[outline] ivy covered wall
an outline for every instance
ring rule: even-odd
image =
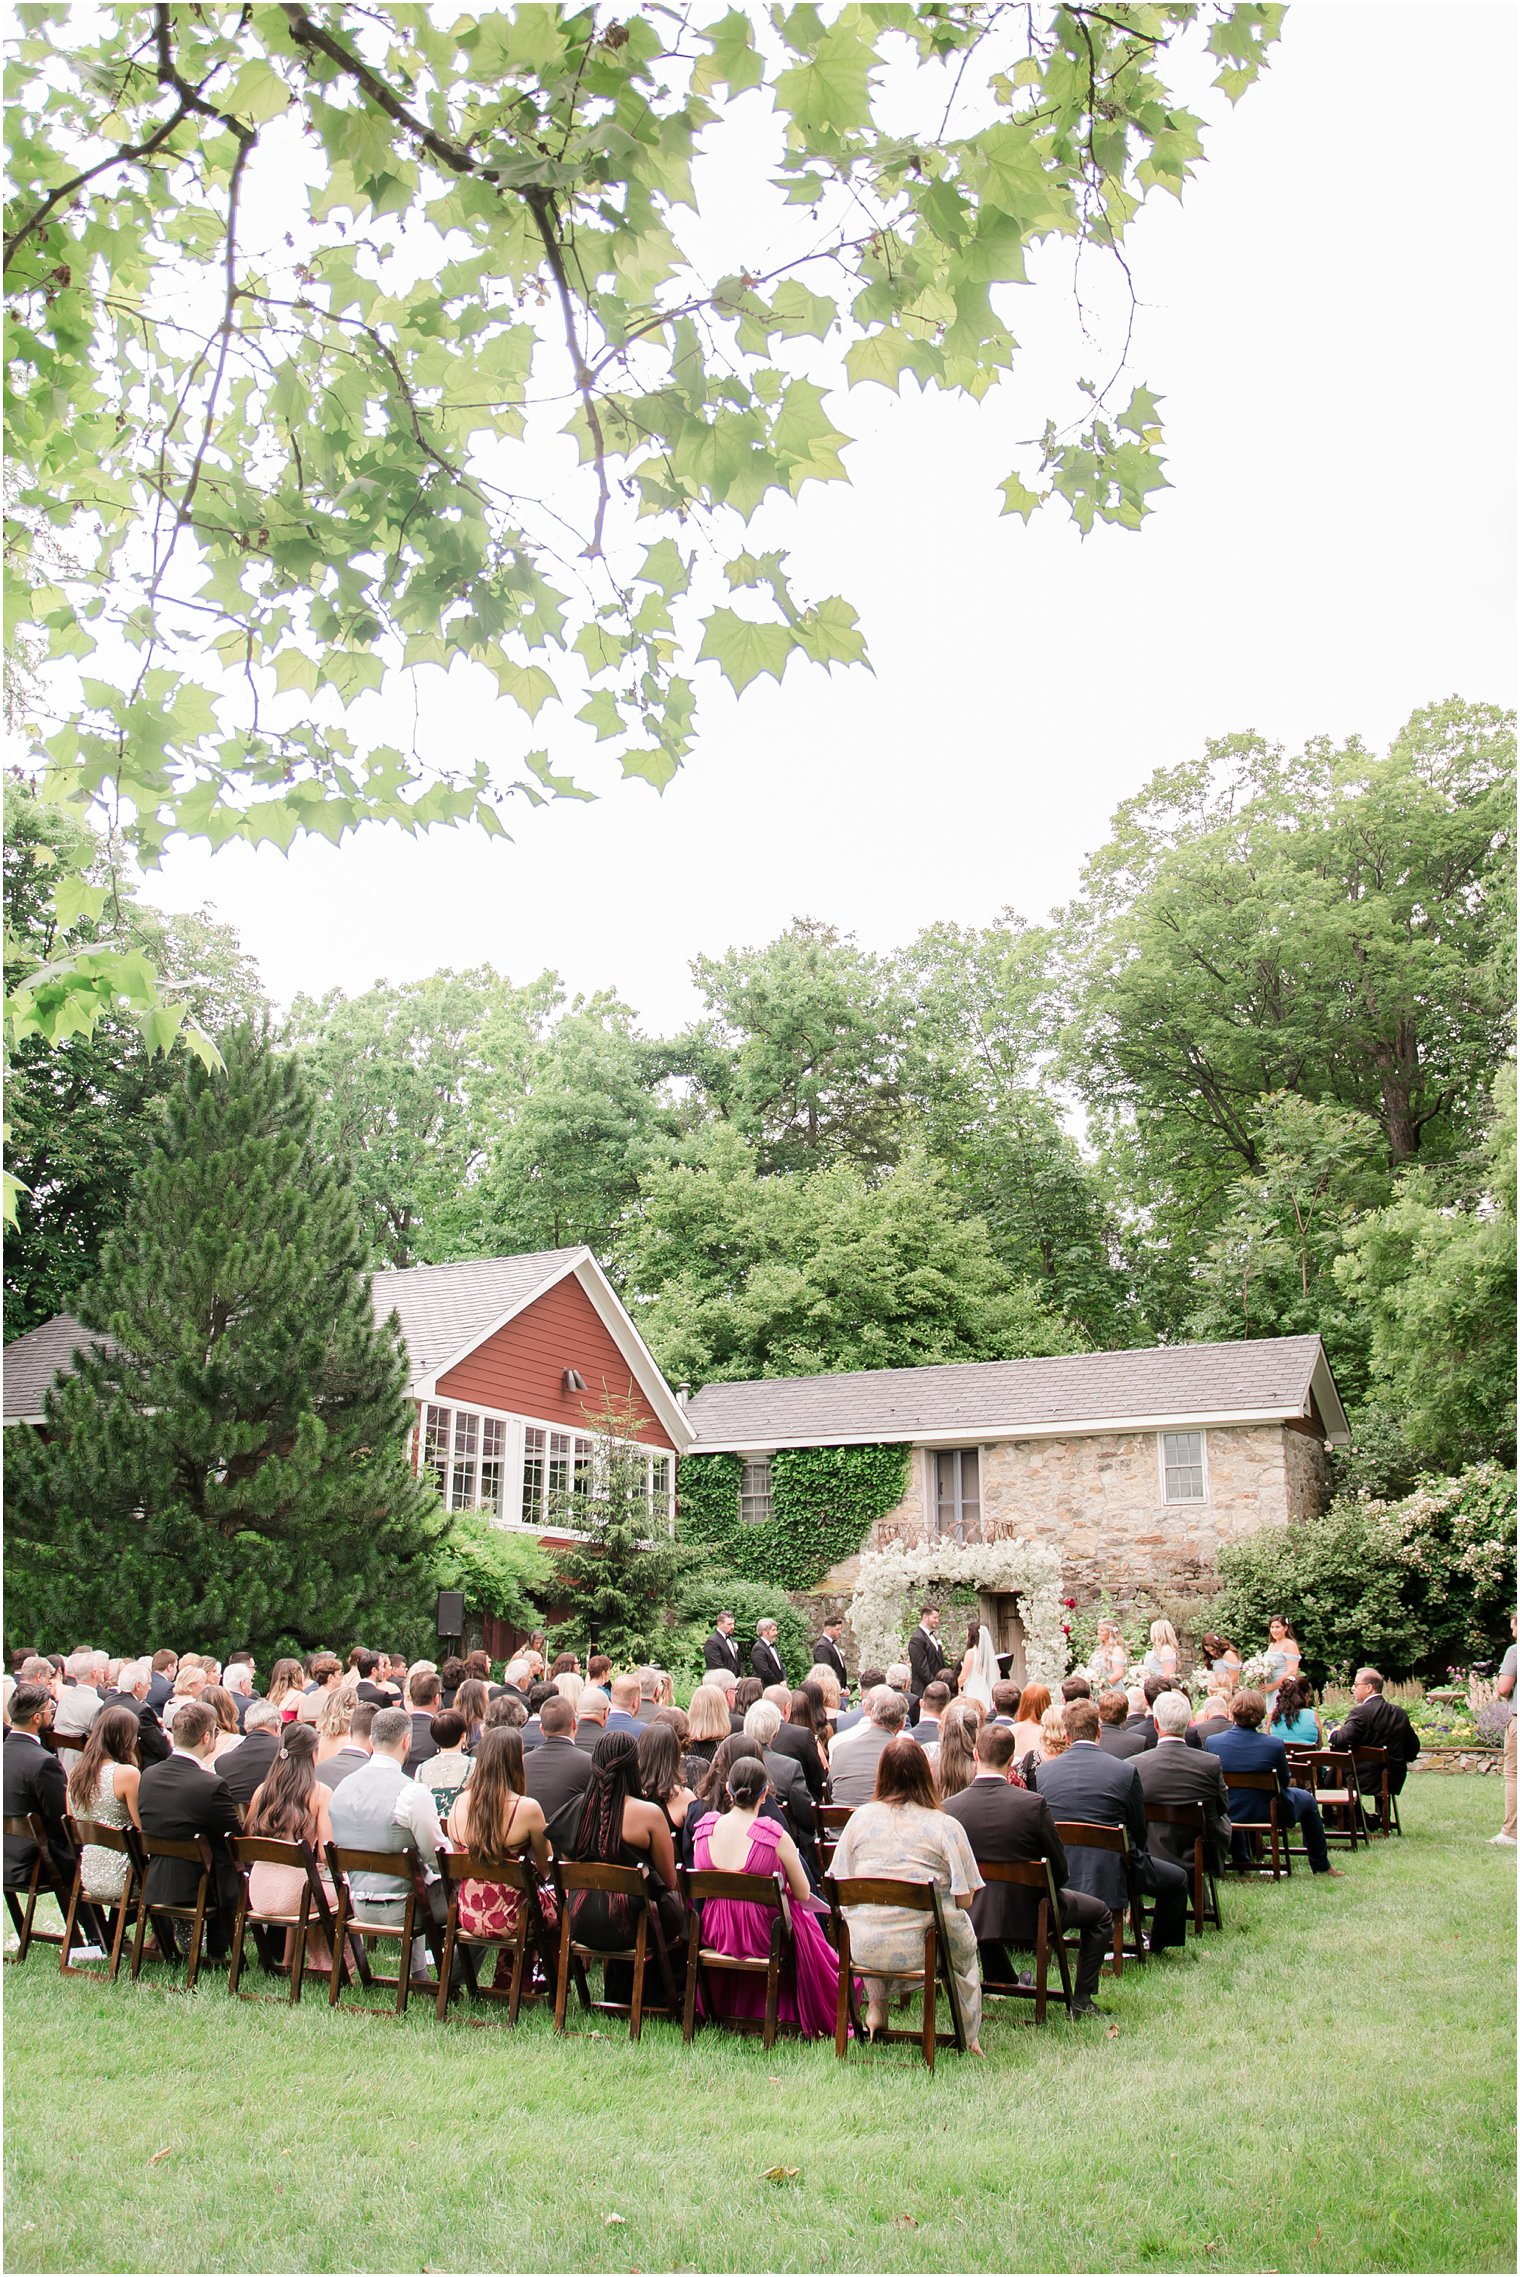
[[[771,1457],[772,1517],[767,1523],[742,1523],[738,1515],[742,1459],[729,1453],[685,1455],[678,1466],[678,1534],[685,1542],[710,1548],[715,1559],[746,1578],[794,1591],[813,1588],[833,1565],[859,1551],[873,1522],[898,1505],[907,1489],[909,1447],[893,1444],[784,1450]]]

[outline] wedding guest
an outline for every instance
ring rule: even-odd
[[[756,1702],[745,1716],[744,1735],[759,1745],[767,1773],[797,1844],[816,1866],[816,1824],[814,1808],[801,1763],[794,1756],[779,1750],[777,1743],[784,1730],[779,1709],[773,1700],[765,1699]]]
[[[463,1718],[466,1729],[465,1747],[471,1751],[476,1747],[493,1700],[493,1692],[483,1679],[467,1675],[458,1687],[451,1709]],[[519,1727],[527,1721],[526,1703],[512,1690],[500,1688],[494,1695],[508,1709],[522,1711],[513,1721]]]
[[[575,1746],[573,1712],[568,1701],[552,1692],[541,1709],[541,1736],[538,1744],[525,1752],[525,1790],[542,1808],[550,1840],[556,1851],[564,1854],[579,1817],[580,1804],[591,1777],[591,1758]]]
[[[455,1709],[441,1711],[430,1720],[429,1732],[436,1752],[420,1764],[414,1774],[432,1794],[440,1820],[446,1820],[455,1800],[472,1776],[473,1760],[464,1747],[469,1732],[465,1718]]]
[[[286,1843],[307,1842],[320,1862],[333,1833],[330,1812],[331,1790],[316,1778],[318,1736],[310,1723],[296,1723],[286,1732],[281,1750],[248,1807],[245,1833],[266,1841]],[[302,1866],[259,1861],[249,1871],[250,1908],[257,1912],[296,1914],[308,1880]],[[317,1970],[329,1967],[328,1946],[315,1927],[308,1927],[306,1963]],[[288,1966],[294,1957],[295,1932],[287,1929],[283,1958]],[[319,1878],[330,1899],[335,1896],[328,1874],[319,1866]]]
[[[938,1743],[941,1718],[949,1707],[952,1695],[950,1685],[943,1678],[936,1678],[924,1688],[919,1701],[919,1716],[911,1734],[921,1745],[930,1746]]]
[[[775,1687],[772,1703],[778,1710],[779,1726],[775,1738],[769,1744],[776,1753],[792,1757],[799,1766],[808,1791],[815,1805],[823,1804],[826,1788],[826,1739],[820,1747],[819,1726],[823,1721],[821,1706],[817,1706],[804,1689],[786,1689],[783,1702],[783,1687]]]
[[[731,1734],[731,1722],[723,1691],[717,1684],[705,1683],[694,1690],[688,1709],[688,1737],[686,1753],[710,1764],[720,1743]]]
[[[1268,1728],[1270,1736],[1290,1745],[1318,1748],[1323,1745],[1322,1724],[1311,1703],[1311,1687],[1302,1676],[1283,1678],[1278,1688]]]
[[[1037,1760],[1041,1763],[1052,1760],[1064,1752],[1070,1744],[1070,1733],[1064,1705],[1051,1704],[1043,1713],[1040,1726],[1040,1748]]]
[[[1193,1728],[1205,1742],[1211,1732],[1226,1729],[1229,1722],[1229,1705],[1233,1690],[1233,1680],[1223,1669],[1212,1669],[1206,1679],[1205,1697],[1194,1719]]]
[[[842,1708],[834,1723],[833,1737],[837,1739],[855,1729],[866,1720],[864,1700],[871,1691],[887,1684],[887,1671],[879,1668],[864,1668],[860,1671],[858,1697],[860,1704],[848,1710]]]
[[[280,1709],[282,1721],[289,1722],[295,1720],[304,1674],[300,1661],[289,1657],[276,1659],[273,1666],[267,1699],[270,1704]]]
[[[1383,1697],[1384,1678],[1375,1668],[1365,1667],[1357,1671],[1353,1683],[1354,1706],[1342,1724],[1330,1732],[1329,1745],[1336,1749],[1381,1748],[1387,1750],[1389,1790],[1394,1795],[1403,1789],[1409,1764],[1420,1754],[1420,1742],[1405,1711]],[[1358,1763],[1358,1776],[1365,1808],[1375,1810],[1381,1774],[1370,1764]]]
[[[89,1731],[101,1708],[108,1685],[108,1656],[101,1652],[81,1648],[68,1656],[64,1667],[68,1680],[57,1701],[52,1727],[56,1735],[81,1737]]]
[[[1089,1699],[1093,1698],[1092,1687],[1086,1676],[1079,1673],[1072,1673],[1063,1679],[1060,1688],[1062,1705],[1076,1699]]]
[[[455,1703],[455,1696],[467,1673],[466,1664],[461,1656],[454,1654],[446,1657],[438,1671],[440,1682],[440,1708],[451,1711]]]
[[[942,1721],[940,1739],[931,1756],[935,1785],[941,1804],[960,1793],[976,1775],[976,1747],[980,1718],[969,1711],[973,1703],[958,1702],[949,1709]]]
[[[1153,1950],[1184,1945],[1187,1932],[1188,1877],[1181,1867],[1151,1855],[1147,1845],[1143,1790],[1135,1763],[1103,1754],[1098,1745],[1100,1717],[1092,1701],[1077,1701],[1061,1710],[1069,1745],[1057,1756],[1049,1750],[1039,1769],[1038,1786],[1056,1820],[1122,1827],[1127,1834],[1136,1882],[1155,1901],[1150,1940]],[[1102,1900],[1116,1916],[1128,1906],[1128,1887],[1123,1862],[1116,1853],[1067,1845],[1067,1869],[1072,1885]]]
[[[874,1689],[866,1699],[867,1721],[845,1737],[837,1735],[830,1753],[829,1790],[832,1803],[860,1806],[875,1795],[877,1764],[891,1743],[906,1732],[908,1702],[904,1695],[888,1685]],[[918,1742],[910,1737],[907,1742],[923,1757]]]
[[[599,1687],[587,1684],[582,1691],[577,1706],[576,1745],[589,1754],[593,1752],[606,1733],[610,1704],[608,1694]]]
[[[1338,1877],[1339,1870],[1330,1865],[1321,1816],[1312,1793],[1291,1785],[1285,1746],[1260,1728],[1266,1719],[1267,1704],[1263,1693],[1248,1686],[1235,1693],[1231,1705],[1231,1728],[1209,1736],[1205,1747],[1223,1763],[1231,1819],[1257,1820],[1264,1816],[1265,1802],[1260,1792],[1230,1786],[1231,1770],[1274,1775],[1293,1820],[1301,1829],[1312,1875]],[[1248,1837],[1234,1836],[1238,1857],[1246,1852]],[[1332,1735],[1332,1744],[1339,1744],[1339,1735]]]
[[[609,1688],[613,1665],[609,1656],[600,1652],[592,1652],[588,1657],[584,1679],[589,1686],[605,1690]]]
[[[432,1737],[432,1722],[439,1709],[441,1686],[438,1674],[431,1666],[415,1664],[408,1674],[407,1687],[412,1733],[407,1769],[414,1778],[418,1770],[436,1751],[436,1743]]]
[[[992,1721],[1010,1728],[1016,1723],[1019,1713],[1023,1688],[1009,1680],[1002,1680],[993,1687]]]
[[[981,1978],[969,1907],[984,1884],[963,1826],[938,1806],[925,1751],[909,1737],[897,1736],[890,1741],[878,1759],[874,1797],[854,1810],[834,1851],[832,1871],[836,1879],[895,1879],[934,1883],[952,1903],[945,1916],[949,1955],[970,2050],[980,2056]],[[907,1970],[922,1963],[925,1917],[906,1908],[874,1906],[847,1910],[853,1961],[864,1977],[867,2032],[872,2037],[885,2024],[891,1980],[872,1975],[872,1967]]]
[[[335,1753],[325,1759],[318,1757],[318,1778],[329,1790],[336,1789],[349,1776],[367,1763],[371,1754],[371,1733],[374,1717],[379,1711],[371,1700],[356,1699],[352,1707],[349,1731]]]
[[[823,1710],[831,1735],[835,1721],[841,1711],[843,1688],[840,1680],[833,1668],[822,1662],[817,1662],[808,1670],[803,1682],[803,1689],[810,1692],[816,1688],[822,1700]]]
[[[298,1700],[297,1716],[300,1721],[316,1724],[326,1697],[344,1682],[345,1673],[341,1661],[332,1652],[320,1652],[311,1657],[308,1681]]]
[[[328,1805],[333,1839],[340,1848],[396,1853],[396,1872],[356,1871],[350,1880],[359,1919],[398,1928],[404,1924],[406,1896],[419,1875],[430,1884],[437,1873],[436,1859],[443,1837],[432,1795],[405,1768],[414,1737],[412,1712],[402,1708],[377,1710],[371,1726],[371,1759],[331,1791]],[[415,1970],[423,1964],[426,1930],[416,1936],[409,1964]],[[420,1911],[424,1922],[432,1920],[431,1904]]]
[[[781,1987],[777,2013],[782,2022],[796,2024],[804,2038],[833,2034],[838,1992],[838,1962],[813,1911],[809,1882],[792,1838],[761,1810],[771,1788],[764,1763],[744,1757],[731,1764],[717,1808],[707,1809],[696,1825],[693,1851],[695,1870],[772,1877],[780,1870],[793,1901],[790,1965]],[[770,1950],[772,1915],[739,1900],[709,1900],[702,1909],[702,1945],[737,1958],[764,1958]],[[698,1991],[705,2011],[733,2017],[760,2017],[765,2013],[765,1981],[758,1975],[712,1972]]]
[[[168,1758],[170,1744],[155,1712],[147,1702],[153,1675],[149,1658],[123,1661],[118,1673],[116,1690],[107,1695],[104,1705],[123,1707],[134,1713],[139,1725],[138,1761],[141,1766]]]
[[[241,1831],[233,1799],[225,1780],[210,1763],[218,1728],[213,1710],[201,1701],[183,1696],[173,1726],[173,1750],[168,1760],[144,1768],[138,1786],[138,1817],[144,1836],[184,1842],[203,1835],[210,1840],[214,1863],[212,1904],[207,1915],[207,1954],[213,1960],[226,1957],[240,1882],[225,1840]],[[200,1881],[200,1868],[191,1862],[157,1856],[149,1862],[145,1894],[148,1905],[195,1905]]]
[[[1142,1730],[1128,1728],[1129,1702],[1125,1691],[1114,1689],[1101,1692],[1098,1701],[1100,1724],[1099,1744],[1101,1751],[1121,1759],[1127,1759],[1147,1751],[1147,1736]]]
[[[551,1856],[544,1811],[527,1791],[524,1753],[518,1732],[497,1724],[484,1730],[469,1780],[453,1797],[445,1828],[451,1843],[484,1863],[531,1862],[540,1881],[535,1893],[545,1932],[558,1930],[557,1903],[548,1882]],[[458,1926],[468,1935],[508,1938],[517,1936],[525,1894],[483,1875],[462,1881],[458,1894]],[[498,1953],[492,1986],[508,1983],[513,1963],[509,1952]]]
[[[136,1715],[126,1707],[107,1707],[94,1719],[84,1749],[75,1759],[67,1781],[68,1810],[76,1822],[91,1821],[120,1830],[136,1824],[140,1768],[138,1762],[139,1725]],[[130,1863],[125,1853],[86,1841],[80,1852],[82,1884],[86,1897],[115,1909],[122,1899]]]
[[[210,1679],[205,1668],[195,1656],[183,1655],[180,1661],[175,1680],[174,1689],[162,1712],[162,1720],[166,1731],[172,1735],[175,1723],[184,1706],[198,1702]]]
[[[280,1746],[283,1724],[279,1707],[267,1699],[254,1701],[249,1708],[243,1737],[238,1745],[217,1760],[217,1773],[224,1779],[235,1802],[246,1807],[266,1777]]]
[[[211,1760],[215,1763],[240,1747],[242,1735],[239,1728],[235,1705],[230,1694],[220,1684],[207,1684],[201,1692],[202,1702],[211,1708],[216,1718],[217,1732]]]
[[[675,1857],[666,1813],[644,1798],[639,1784],[637,1745],[628,1735],[619,1733],[601,1737],[591,1757],[591,1779],[585,1791],[570,1854],[577,1862],[643,1866],[647,1871],[650,1902],[669,1954],[685,1941],[684,1912],[676,1886]],[[571,1903],[571,1919],[576,1940],[607,1953],[625,1950],[633,1944],[634,1926],[630,1901],[614,1891],[575,1891]],[[633,1990],[631,1963],[608,1959],[604,1964],[607,1999],[627,2002]],[[651,1928],[651,1951],[657,1941]]]
[[[587,1687],[584,1679],[575,1671],[565,1671],[553,1679],[555,1691],[570,1704],[573,1716],[578,1713],[580,1701]]]
[[[674,1724],[664,1719],[663,1713],[642,1728],[637,1744],[639,1781],[645,1797],[664,1812],[677,1848],[686,1817],[695,1797],[683,1774],[681,1742]]]
[[[763,1696],[765,1688],[759,1676],[751,1675],[738,1677],[732,1689],[731,1712],[739,1717],[741,1721],[751,1707]],[[728,1686],[720,1681],[719,1688],[727,1692]]]
[[[1159,1695],[1153,1707],[1158,1736],[1156,1748],[1141,1752],[1134,1765],[1146,1804],[1170,1808],[1200,1802],[1205,1815],[1205,1847],[1210,1872],[1217,1874],[1226,1870],[1230,1840],[1227,1793],[1222,1765],[1206,1748],[1194,1749],[1184,1745],[1191,1711],[1184,1695],[1176,1690]],[[1147,1848],[1154,1855],[1171,1861],[1192,1875],[1194,1842],[1192,1833],[1163,1823],[1147,1824]]]
[[[1077,2015],[1097,2014],[1094,1998],[1112,1933],[1112,1914],[1100,1899],[1068,1886],[1067,1858],[1046,1799],[1025,1789],[1013,1770],[1014,1740],[1009,1726],[989,1722],[976,1737],[976,1777],[943,1806],[967,1833],[978,1866],[1048,1859],[1061,1906],[1062,1927],[1079,1932],[1079,1948],[1073,2007]],[[1011,1978],[1006,1946],[1030,1952],[1037,1940],[1039,1892],[992,1881],[975,1895],[970,1913],[984,1973],[1005,1984]]]
[[[1038,1756],[1042,1751],[1042,1720],[1051,1703],[1051,1696],[1047,1687],[1039,1683],[1030,1683],[1022,1689],[1016,1721],[1013,1726],[1015,1745],[1015,1758],[1020,1761],[1031,1752]]]

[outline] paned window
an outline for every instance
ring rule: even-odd
[[[481,1420],[481,1459],[478,1507],[498,1517],[503,1511],[505,1482],[506,1426],[504,1420],[488,1417]]]
[[[772,1518],[772,1486],[770,1457],[763,1455],[744,1458],[739,1493],[739,1516],[742,1523],[764,1523]]]
[[[1167,1432],[1161,1434],[1164,1503],[1168,1504],[1201,1502],[1206,1499],[1204,1452],[1204,1436],[1202,1432]]]
[[[449,1444],[452,1410],[444,1406],[429,1405],[426,1410],[422,1469],[424,1475],[430,1478],[440,1496],[446,1499],[447,1493]]]
[[[661,1530],[668,1529],[671,1521],[670,1500],[671,1478],[671,1459],[668,1455],[656,1454],[649,1459],[649,1491],[652,1526]]]
[[[463,1409],[455,1411],[453,1436],[451,1509],[468,1510],[476,1507],[477,1497],[480,1417]]]
[[[545,1506],[547,1446],[548,1433],[543,1428],[530,1426],[526,1431],[521,1504],[522,1523],[535,1526],[543,1521]]]
[[[935,1456],[936,1522],[939,1535],[960,1542],[980,1540],[980,1484],[979,1449],[940,1449]]]

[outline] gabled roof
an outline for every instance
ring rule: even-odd
[[[765,1450],[799,1446],[904,1441],[938,1444],[1132,1429],[1311,1419],[1329,1440],[1350,1444],[1345,1415],[1318,1335],[1173,1346],[1012,1361],[942,1365],[709,1385],[695,1395],[685,1412],[697,1435],[697,1451]]]
[[[373,1306],[377,1324],[397,1313],[410,1365],[408,1388],[413,1397],[429,1397],[439,1378],[561,1280],[573,1273],[626,1361],[632,1377],[679,1451],[691,1445],[692,1429],[649,1350],[589,1249],[579,1247],[378,1272],[373,1276]],[[3,1414],[7,1422],[40,1422],[43,1396],[57,1376],[71,1374],[75,1348],[93,1340],[75,1316],[62,1313],[5,1348]]]
[[[375,1272],[372,1283],[376,1322],[383,1322],[393,1309],[398,1314],[414,1377],[433,1376],[473,1349],[502,1322],[531,1302],[588,1254],[582,1247]]]
[[[87,1330],[77,1317],[63,1312],[4,1347],[3,1415],[6,1421],[41,1422],[44,1396],[57,1377],[72,1374],[75,1350],[97,1344],[111,1350],[111,1340]]]

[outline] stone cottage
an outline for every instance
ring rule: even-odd
[[[1121,1603],[1147,1590],[1189,1594],[1213,1584],[1219,1548],[1261,1528],[1316,1514],[1326,1497],[1328,1448],[1350,1443],[1345,1414],[1321,1340],[1306,1336],[710,1385],[696,1394],[685,1412],[696,1433],[695,1453],[732,1452],[743,1459],[739,1517],[761,1523],[770,1513],[770,1460],[785,1448],[904,1442],[910,1450],[907,1492],[899,1504],[875,1522],[863,1547],[1020,1536],[1056,1546],[1071,1593],[1084,1603],[1106,1590]],[[835,1565],[822,1586],[844,1592],[852,1585],[858,1557]]]

